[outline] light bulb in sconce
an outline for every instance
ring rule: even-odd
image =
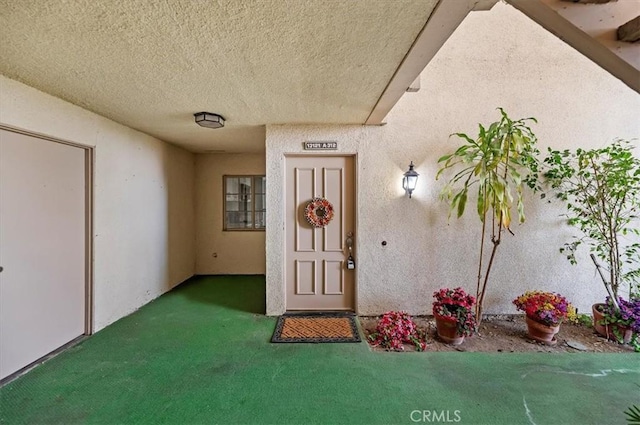
[[[404,173],[403,182],[403,188],[408,194],[411,199],[412,193],[416,187],[419,174],[414,170],[414,165],[411,160],[408,171]]]

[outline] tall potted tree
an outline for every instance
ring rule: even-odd
[[[437,163],[442,164],[437,174],[436,179],[444,172],[452,168],[455,172],[441,192],[441,198],[449,203],[450,208],[449,217],[454,213],[459,217],[463,215],[471,192],[475,194],[476,209],[481,225],[481,235],[476,286],[476,301],[475,314],[478,326],[482,320],[483,304],[491,271],[497,251],[505,231],[511,233],[512,211],[516,209],[519,223],[523,223],[525,219],[523,196],[525,187],[538,190],[538,158],[537,139],[527,122],[538,122],[533,118],[512,120],[502,108],[498,108],[501,115],[500,120],[492,123],[486,128],[480,123],[478,136],[473,138],[463,133],[453,134],[464,141],[462,145],[453,152],[440,158]]]
[[[606,336],[612,333],[620,340],[624,339],[617,325],[627,326],[632,332],[634,345],[640,332],[640,159],[633,155],[634,144],[630,141],[617,140],[604,148],[586,150],[582,149],[558,151],[550,149],[544,161],[544,177],[561,201],[565,202],[568,224],[580,230],[580,236],[575,236],[559,249],[573,265],[577,263],[577,250],[580,245],[587,244],[591,251],[590,256],[596,266],[608,295],[605,305],[593,305],[594,318],[603,312],[606,324],[595,320],[595,329]],[[623,294],[629,298],[624,299]]]

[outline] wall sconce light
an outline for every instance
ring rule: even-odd
[[[200,112],[194,114],[195,122],[202,127],[213,128],[215,129],[224,127],[225,121],[223,117],[217,114],[212,113],[208,112]]]
[[[413,191],[415,190],[419,174],[414,170],[414,165],[411,160],[408,171],[404,173],[403,182],[403,187],[406,192],[408,192],[410,198]]]

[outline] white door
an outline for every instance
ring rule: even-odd
[[[0,265],[3,269],[0,273],[0,380],[44,356],[81,335],[85,332],[85,227],[86,223],[85,188],[85,150],[83,149],[0,129]]]
[[[286,158],[286,269],[286,310],[354,310],[355,278],[355,270],[347,268],[349,253],[347,238],[351,235],[350,242],[354,242],[354,158],[350,156],[294,156]],[[325,227],[314,227],[305,218],[305,208],[314,197],[325,198],[333,207],[334,217]]]

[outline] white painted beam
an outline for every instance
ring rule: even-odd
[[[446,41],[468,14],[471,10],[487,10],[498,0],[440,0],[426,23],[388,84],[365,122],[368,125],[380,125],[388,113],[407,90]]]
[[[408,92],[417,92],[420,90],[421,84],[420,75],[418,75],[418,76],[414,81],[406,90]]]
[[[614,1],[618,1],[616,0],[563,0],[561,1],[574,3],[591,4],[601,4],[608,3]]]
[[[640,94],[640,71],[568,20],[540,0],[507,0],[507,2],[522,12],[530,18],[565,42],[587,57]]]
[[[625,24],[619,27],[617,31],[617,36],[618,40],[631,43],[635,42],[640,41],[640,16],[636,17]]]
[[[547,6],[598,42],[635,68],[640,71],[640,46],[618,40],[617,33],[618,28],[640,13],[640,0],[624,0],[598,4],[588,4],[569,2],[557,0],[540,0]]]

